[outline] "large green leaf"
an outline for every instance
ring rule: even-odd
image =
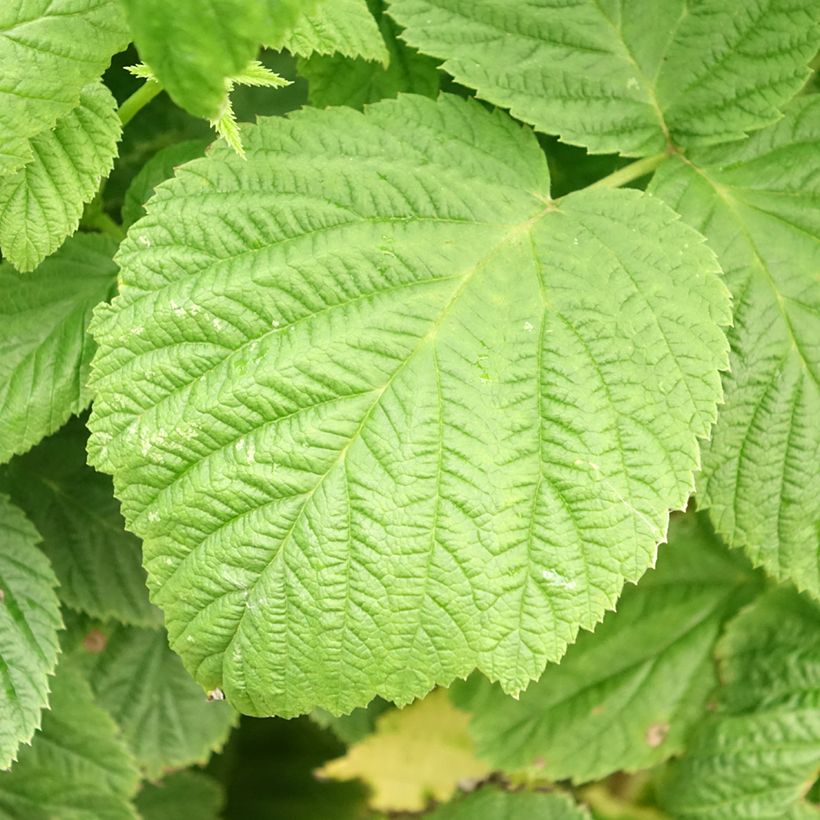
[[[149,779],[156,779],[166,771],[207,761],[211,753],[223,745],[235,720],[235,713],[225,702],[211,701],[184,669],[178,656],[169,649],[165,630],[116,627],[109,631],[105,649],[90,660],[88,676],[99,702],[116,719],[139,765]]]
[[[404,703],[477,667],[515,693],[562,655],[580,627],[592,628],[619,595],[623,582],[641,577],[665,536],[669,509],[685,506],[698,460],[697,440],[712,424],[728,351],[721,326],[729,321],[728,295],[701,237],[658,200],[636,191],[590,190],[552,202],[545,159],[532,133],[471,101],[406,96],[356,112],[349,109],[307,110],[246,129],[247,161],[216,148],[209,157],[185,165],[156,194],[120,250],[121,296],[96,314],[95,400],[89,451],[96,465],[112,473],[128,524],[141,538],[155,600],[165,611],[172,645],[205,688],[221,687],[238,708],[254,713],[298,714],[318,705],[337,713],[364,705],[376,694]]]
[[[360,108],[365,104],[395,96],[402,91],[434,96],[439,90],[439,73],[435,61],[406,46],[397,36],[397,26],[383,13],[381,0],[370,0],[370,8],[377,17],[380,31],[389,53],[389,64],[385,66],[363,58],[351,59],[339,54],[326,55],[316,54],[299,60],[299,72],[308,79],[310,101],[316,106],[343,105]]]
[[[0,769],[5,769],[15,760],[19,744],[29,741],[40,724],[40,715],[48,700],[48,677],[55,669],[58,653],[57,633],[62,624],[57,597],[54,590],[57,581],[47,559],[38,549],[39,535],[20,510],[13,505],[5,495],[0,494]]]
[[[582,634],[558,666],[549,666],[543,676],[515,701],[478,678],[456,690],[456,703],[474,712],[470,728],[480,753],[499,769],[517,770],[532,765],[547,779],[583,781],[598,779],[619,770],[633,771],[651,767],[683,749],[689,732],[706,714],[706,700],[718,683],[713,671],[712,652],[724,619],[757,589],[756,577],[744,562],[727,553],[712,534],[706,520],[690,515],[671,526],[669,547],[663,549],[657,570],[644,577],[638,586],[625,590],[616,613],[610,613],[593,634]]]
[[[31,139],[53,127],[59,118],[67,115],[79,104],[82,88],[100,76],[114,53],[124,48],[129,40],[119,0],[26,0],[26,2],[4,2],[0,4],[0,175],[14,172],[33,158]]]
[[[130,801],[137,789],[138,777],[137,771],[111,717],[95,703],[88,682],[72,660],[63,660],[53,683],[50,710],[44,713],[42,727],[35,737],[31,747],[21,751],[19,761],[10,772],[0,773],[0,817],[5,820],[134,820],[138,817]]]
[[[96,193],[101,179],[111,170],[117,151],[116,144],[121,130],[114,98],[101,82],[88,84],[81,90],[79,105],[60,118],[53,130],[46,130],[31,140],[33,158],[17,172],[0,178],[0,247],[6,260],[22,271],[30,271],[58,247],[77,228],[84,204]]]
[[[724,685],[715,714],[709,718],[691,741],[685,755],[672,766],[663,784],[662,803],[674,818],[708,820],[722,818],[775,818],[803,816],[800,800],[813,783],[820,765],[820,607],[789,589],[775,589],[735,618],[718,648]]]
[[[55,431],[73,414],[84,408],[90,399],[86,385],[94,344],[85,332],[94,306],[109,297],[115,288],[117,268],[111,261],[116,245],[110,240],[99,236],[79,235],[68,240],[60,250],[41,264],[33,273],[21,276],[7,263],[0,264],[0,293],[4,294],[0,306],[0,462],[6,461],[14,454],[25,452],[45,436]]]
[[[562,793],[505,792],[492,786],[486,786],[468,795],[462,797],[440,807],[426,816],[433,820],[502,820],[572,820],[590,820],[591,816],[587,810],[574,804],[569,796]]]
[[[618,152],[636,156],[662,151],[669,142],[685,145],[734,139],[777,120],[780,107],[797,92],[809,75],[808,64],[817,51],[816,0],[731,0],[699,0],[658,0],[647,7],[644,3],[619,0],[531,0],[525,4],[498,0],[389,0],[390,13],[406,28],[404,39],[422,52],[445,60],[443,67],[459,82],[544,132],[559,134],[565,141],[586,146],[596,153]]]
[[[649,189],[669,203],[704,234],[720,259],[734,297],[734,323],[729,335],[732,350],[730,371],[724,375],[725,402],[711,440],[704,448],[703,471],[699,479],[699,505],[709,507],[715,526],[731,545],[745,547],[752,560],[774,575],[820,596],[820,545],[817,540],[820,505],[820,297],[820,96],[807,96],[795,101],[782,121],[745,142],[694,152],[661,166]]]
[[[376,21],[369,10],[367,0],[326,0],[314,8],[306,8],[291,29],[281,28],[265,44],[272,48],[289,50],[292,54],[307,57],[314,54],[326,55],[339,54],[345,57],[387,63],[389,55]]]
[[[37,527],[44,540],[43,548],[50,559],[60,583],[59,596],[68,606],[102,620],[113,618],[129,624],[156,625],[161,621],[160,611],[149,604],[139,539],[124,530],[118,503],[113,496],[110,478],[85,465],[86,430],[80,420],[73,420],[66,427],[44,441],[28,454],[14,459],[8,467],[5,482],[12,499],[22,507]]]

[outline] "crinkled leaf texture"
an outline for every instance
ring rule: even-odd
[[[590,820],[591,816],[587,810],[575,804],[569,796],[561,793],[506,792],[492,786],[485,786],[474,792],[441,806],[428,815],[429,820],[502,820],[573,820]]]
[[[728,3],[724,0],[657,0],[650,5],[622,0],[531,0],[525,3],[496,0],[389,0],[390,13],[405,28],[404,39],[422,52],[445,60],[443,68],[488,101],[510,109],[517,118],[597,153],[619,152],[634,157],[663,150],[669,140],[682,145],[717,142],[739,138],[778,119],[780,109],[800,88],[809,75],[808,65],[817,51],[816,0],[737,0]]]
[[[692,739],[685,755],[673,764],[663,783],[662,804],[675,818],[690,819],[805,817],[810,812],[801,799],[815,780],[820,762],[820,609],[816,603],[787,588],[771,590],[733,620],[718,648],[723,684],[716,713],[710,717]]]
[[[338,54],[343,57],[388,63],[389,55],[378,25],[369,10],[367,0],[325,0],[313,8],[305,9],[290,30],[282,27],[273,38],[266,41],[266,45],[276,49],[286,49],[295,55],[301,56]]]
[[[105,649],[89,662],[88,676],[99,702],[117,721],[138,763],[148,779],[156,779],[166,771],[197,763],[204,764],[213,752],[223,745],[235,721],[235,711],[225,702],[209,702],[205,693],[186,672],[178,656],[169,649],[165,629],[141,629],[121,626],[110,629]]]
[[[69,239],[58,252],[47,259],[32,273],[21,276],[7,263],[0,264],[0,364],[0,462],[7,461],[12,455],[25,452],[45,436],[57,430],[72,414],[84,409],[90,398],[86,384],[94,345],[86,330],[94,307],[111,296],[116,284],[117,269],[111,259],[117,246],[110,239],[93,235],[78,235]]]
[[[96,314],[95,400],[89,451],[95,464],[113,474],[128,526],[141,536],[155,602],[164,608],[172,646],[205,688],[221,687],[237,708],[256,714],[298,715],[318,705],[340,714],[377,696],[406,702],[477,668],[516,692],[561,656],[580,628],[591,628],[615,602],[625,579],[635,580],[652,564],[671,509],[685,506],[698,462],[697,438],[709,433],[729,352],[722,328],[730,319],[728,294],[702,238],[658,200],[636,191],[589,190],[552,202],[545,159],[534,136],[505,115],[454,97],[402,97],[356,112],[350,109],[308,110],[247,129],[247,161],[218,148],[161,186],[120,250],[121,296]]]
[[[299,60],[299,73],[308,80],[310,101],[316,106],[347,105],[356,108],[383,99],[397,96],[399,92],[410,92],[432,97],[438,94],[440,79],[436,61],[405,45],[397,36],[398,28],[388,16],[383,13],[381,0],[371,0],[369,6],[377,17],[380,31],[389,52],[389,64],[385,66],[363,58],[353,59],[337,54],[317,54]]]
[[[70,607],[101,620],[115,619],[124,623],[159,626],[162,613],[148,601],[145,572],[141,564],[141,544],[135,536],[125,531],[118,503],[113,495],[110,477],[97,472],[85,464],[86,429],[79,419],[72,419],[66,426],[25,455],[13,459],[1,479],[14,502],[20,505],[38,529],[44,541],[43,550],[50,559],[60,584],[58,592],[62,601]]]
[[[15,174],[0,177],[0,245],[4,258],[21,271],[31,271],[47,256],[59,247],[67,237],[77,229],[84,205],[97,191],[101,178],[109,173],[117,153],[117,142],[121,130],[114,97],[100,81],[86,86],[81,91],[79,104],[58,120],[54,129],[41,132],[31,140],[32,159]]]
[[[0,175],[13,173],[33,158],[31,139],[53,127],[59,118],[67,115],[78,105],[83,87],[97,79],[107,66],[112,55],[127,45],[129,37],[119,0],[28,0],[0,3]]]
[[[618,770],[634,771],[650,767],[683,750],[688,735],[706,713],[706,700],[717,684],[712,655],[723,622],[758,589],[757,577],[742,556],[731,554],[715,538],[704,515],[690,515],[671,523],[669,547],[663,548],[657,569],[647,574],[637,587],[627,589],[618,603],[617,612],[609,614],[593,634],[582,634],[558,666],[553,666],[516,701],[479,678],[454,689],[455,703],[474,712],[470,728],[480,754],[498,768],[514,771],[538,764],[540,775],[554,781],[568,779],[578,782],[600,779]]]
[[[467,728],[468,716],[451,705],[446,691],[438,689],[425,698],[401,710],[391,710],[377,718],[374,732],[350,747],[344,756],[330,761],[319,770],[320,776],[340,780],[360,779],[369,786],[369,804],[373,809],[383,811],[422,811],[430,799],[445,801],[451,798],[462,780],[482,778],[489,774],[489,765],[477,759]]]
[[[0,817],[4,820],[24,820],[54,818],[61,820],[138,820],[131,800],[138,786],[138,772],[113,720],[103,709],[96,705],[89,684],[73,659],[63,659],[54,679],[50,710],[44,712],[42,727],[35,737],[31,747],[21,751],[19,761],[10,772],[0,773]]]
[[[716,527],[732,546],[743,546],[753,561],[781,580],[789,580],[820,598],[820,471],[820,248],[820,96],[806,96],[794,101],[782,121],[745,142],[695,152],[662,165],[649,189],[672,205],[691,224],[703,232],[718,255],[734,297],[734,323],[729,335],[732,350],[730,371],[724,375],[725,403],[710,441],[704,445],[703,471],[699,478],[698,505],[709,508]]]
[[[55,588],[57,581],[47,559],[38,548],[40,537],[33,526],[5,495],[0,494],[0,769],[6,769],[15,760],[20,743],[27,743],[39,726],[41,711],[48,701],[48,677],[55,671],[59,648],[57,633],[62,625]]]

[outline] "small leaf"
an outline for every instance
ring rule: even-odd
[[[609,613],[593,634],[582,634],[559,665],[548,666],[543,676],[515,701],[480,679],[454,689],[456,704],[473,712],[470,728],[479,755],[498,768],[515,771],[532,765],[539,777],[578,782],[600,779],[619,770],[634,771],[650,767],[683,750],[688,735],[706,713],[706,700],[717,684],[711,656],[723,621],[758,590],[757,578],[745,562],[732,555],[716,540],[705,518],[689,515],[670,526],[670,546],[662,548],[657,570],[650,571],[637,586],[625,590],[614,613]]]
[[[169,770],[207,762],[212,752],[221,749],[235,721],[235,713],[226,703],[209,702],[204,692],[185,671],[180,660],[169,648],[165,631],[161,629],[140,629],[122,626],[109,629],[105,650],[87,657],[88,676],[98,700],[118,723],[138,763],[148,779],[156,779]]]
[[[820,607],[789,589],[774,589],[733,619],[718,649],[723,684],[716,712],[708,718],[692,739],[683,758],[672,764],[662,784],[662,806],[676,818],[706,820],[725,818],[799,817],[806,813],[802,798],[814,780],[820,763]]]
[[[120,124],[114,98],[101,81],[87,85],[82,89],[78,106],[60,118],[53,130],[40,133],[31,142],[33,158],[15,174],[0,177],[0,211],[4,215],[0,224],[0,247],[5,258],[21,271],[31,271],[77,229],[84,206],[96,193],[101,179],[109,173],[117,153],[116,144],[120,134]]]
[[[599,0],[580,0],[571,3],[536,0],[525,3],[507,3],[494,0],[389,0],[389,13],[406,29],[402,37],[423,53],[444,59],[443,68],[462,84],[475,89],[480,97],[511,110],[514,116],[568,142],[588,147],[594,153],[619,153],[636,157],[664,150],[668,142],[685,145],[733,140],[778,120],[782,106],[800,89],[810,74],[808,66],[817,51],[816,0],[775,0],[762,4],[754,0],[705,0],[691,5],[684,0],[655,0],[650,23],[643,3],[604,3]]]
[[[22,820],[57,818],[61,820],[138,820],[131,799],[137,791],[138,773],[113,721],[105,711],[95,704],[88,682],[71,659],[63,659],[54,679],[50,710],[44,713],[42,727],[35,737],[31,746],[21,751],[18,762],[10,772],[0,773],[0,816]]]
[[[41,539],[33,526],[5,495],[0,494],[0,769],[6,769],[15,760],[19,743],[28,743],[40,723],[40,715],[48,700],[48,678],[56,667],[59,646],[57,634],[62,625],[55,588],[57,581],[47,559],[36,546]]]
[[[437,690],[424,699],[400,710],[388,712],[377,718],[375,732],[350,748],[345,756],[327,763],[318,771],[321,776],[339,780],[361,779],[371,787],[370,806],[382,811],[420,811],[430,799],[445,801],[453,795],[460,780],[468,778],[480,778],[489,773],[489,766],[476,759],[467,730],[468,716],[451,706],[446,691]]]
[[[57,433],[45,440],[29,453],[12,461],[7,470],[8,490],[13,500],[23,508],[38,528],[44,540],[43,549],[50,559],[60,583],[59,596],[68,606],[101,620],[113,618],[125,623],[154,626],[161,624],[161,612],[149,603],[139,539],[125,531],[118,503],[114,497],[110,478],[85,465],[85,448],[87,432],[80,420],[74,420]]]
[[[0,176],[14,172],[33,159],[32,139],[53,127],[59,118],[66,116],[79,105],[83,88],[98,78],[108,65],[112,55],[126,47],[129,37],[119,0],[28,0],[28,2],[0,2]]]
[[[80,412],[91,399],[86,386],[89,366],[95,346],[86,331],[93,307],[111,296],[115,288],[117,269],[111,258],[117,246],[109,239],[94,235],[78,235],[69,239],[58,252],[48,258],[32,273],[21,276],[8,263],[0,264],[0,291],[4,295],[0,305],[0,462],[7,461],[12,455],[25,452],[44,437],[58,429],[72,414]]]
[[[575,804],[569,796],[562,793],[505,792],[493,786],[485,786],[470,794],[456,799],[425,816],[432,820],[502,820],[573,820],[591,820],[591,816],[587,810]]]
[[[732,351],[730,370],[723,376],[725,400],[710,442],[705,443],[698,492],[698,506],[708,507],[716,528],[731,546],[743,547],[752,560],[780,580],[791,580],[800,588],[820,598],[820,472],[820,279],[820,97],[812,95],[797,99],[780,122],[743,143],[690,152],[685,159],[677,157],[660,168],[650,187],[706,236],[719,257],[734,297],[734,322],[729,334]]]

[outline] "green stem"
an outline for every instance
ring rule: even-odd
[[[655,170],[670,155],[664,152],[641,159],[629,164],[588,186],[588,189],[608,187],[619,187],[649,174]]]
[[[138,112],[161,92],[162,88],[158,83],[149,80],[141,86],[120,105],[118,112],[122,127],[131,121]]]
[[[126,234],[122,227],[117,223],[107,214],[101,211],[97,211],[83,219],[83,225],[87,227],[94,228],[111,237],[118,243],[122,241]]]

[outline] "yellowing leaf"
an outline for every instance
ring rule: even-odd
[[[430,797],[441,802],[453,796],[459,780],[484,776],[489,770],[487,765],[476,758],[467,729],[469,716],[451,706],[445,690],[436,690],[427,697],[402,710],[388,712],[377,720],[376,731],[361,742],[351,747],[345,756],[329,762],[318,771],[320,775],[339,780],[361,778],[372,788],[370,804],[375,810],[422,810]]]

